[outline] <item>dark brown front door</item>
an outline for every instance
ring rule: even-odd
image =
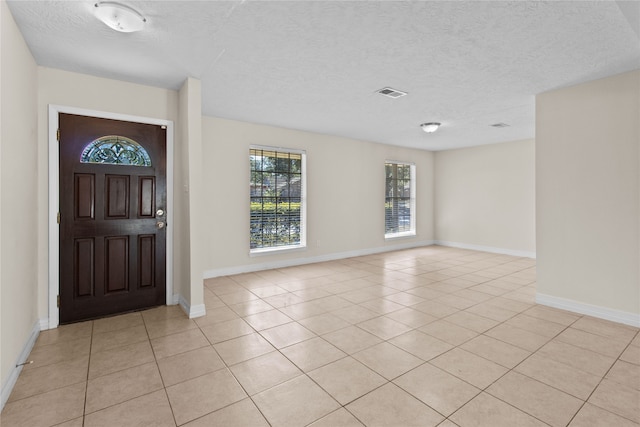
[[[109,315],[164,304],[166,299],[166,130],[161,126],[66,114],[59,115],[60,192],[60,322],[65,323]]]

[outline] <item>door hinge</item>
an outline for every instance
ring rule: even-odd
[[[60,295],[57,295],[57,306],[59,309],[60,305]]]
[[[58,143],[60,140],[60,129],[58,128],[56,132],[56,136]]]
[[[61,222],[61,215],[59,211],[57,214],[57,224],[59,225]]]

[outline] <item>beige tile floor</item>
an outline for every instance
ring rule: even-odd
[[[640,422],[640,336],[635,328],[534,304],[536,272],[534,260],[434,246],[330,262],[212,279],[205,282],[206,317],[189,320],[176,305],[65,326],[41,333],[24,369],[1,416],[2,426],[270,426],[509,426],[638,426]]]

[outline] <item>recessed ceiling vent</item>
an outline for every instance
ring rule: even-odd
[[[376,92],[381,94],[390,98],[398,98],[407,95],[407,93],[405,92],[393,89],[393,88],[386,87],[384,88],[376,91]]]
[[[490,126],[496,128],[503,128],[511,126],[505,123],[500,122],[500,123],[491,124]]]

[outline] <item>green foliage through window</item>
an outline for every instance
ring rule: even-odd
[[[250,153],[250,249],[256,249],[300,245],[303,229],[301,210],[302,200],[302,169],[303,165],[302,154],[289,152],[251,148]]]

